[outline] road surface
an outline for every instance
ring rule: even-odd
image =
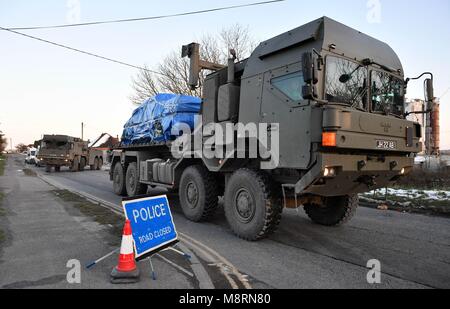
[[[356,215],[350,223],[342,227],[328,228],[313,224],[306,216],[302,210],[285,210],[281,224],[277,233],[268,239],[257,242],[246,242],[235,237],[227,225],[221,209],[212,222],[200,224],[190,222],[183,217],[176,195],[169,195],[177,230],[191,243],[186,245],[202,260],[208,261],[213,253],[218,268],[224,260],[237,269],[240,276],[248,279],[248,284],[253,288],[423,288],[450,288],[450,219],[378,210],[360,207]],[[41,169],[34,169],[50,181],[75,191],[87,194],[116,205],[120,208],[120,197],[115,196],[106,171],[86,171],[78,173],[72,173],[67,170],[57,173],[48,174]],[[371,284],[367,283],[368,261],[375,259],[381,262],[381,284]],[[154,194],[161,193],[153,190]]]

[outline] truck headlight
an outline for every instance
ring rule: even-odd
[[[336,169],[332,167],[328,167],[324,169],[324,177],[332,177],[336,176]]]
[[[404,168],[402,168],[400,172],[401,175],[405,175],[406,173],[406,169]]]

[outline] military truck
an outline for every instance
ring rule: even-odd
[[[237,152],[248,154],[251,141],[248,134],[236,134],[222,144],[211,142],[214,131],[202,132],[201,142],[193,146],[193,151],[178,158],[173,155],[173,143],[120,146],[114,150],[110,175],[115,193],[132,197],[147,193],[147,186],[156,186],[178,191],[181,208],[188,219],[197,222],[209,220],[219,205],[219,197],[224,196],[223,208],[230,227],[237,236],[250,241],[258,240],[271,234],[279,224],[283,209],[303,207],[307,215],[318,225],[335,226],[345,223],[353,216],[358,205],[358,194],[390,185],[408,174],[413,167],[415,154],[421,151],[419,140],[421,136],[421,125],[407,120],[404,105],[406,87],[411,78],[405,80],[403,67],[396,53],[386,44],[329,18],[324,17],[261,43],[248,59],[236,63],[234,55],[230,59],[227,67],[205,61],[199,58],[199,44],[193,43],[183,47],[182,55],[190,58],[191,73],[189,82],[193,89],[198,86],[199,72],[204,69],[212,71],[203,83],[202,127],[241,123],[245,125],[267,123],[268,135],[279,134],[278,160],[264,156],[251,157],[236,156]],[[215,149],[231,145],[231,152],[217,153],[215,157],[195,156],[194,152],[204,147],[208,143]],[[433,100],[432,73],[427,73],[432,77],[426,80],[427,102]],[[272,168],[262,170],[261,163],[268,163]],[[234,146],[240,142],[245,146],[243,150]],[[260,141],[259,148],[270,147]]]
[[[51,172],[53,167],[56,172],[60,172],[62,167],[67,166],[73,172],[83,171],[88,164],[91,170],[99,170],[103,164],[103,152],[98,150],[92,149],[88,147],[88,142],[81,140],[81,139],[64,135],[44,135],[44,136],[41,142],[41,147],[37,158],[46,166],[46,172]]]

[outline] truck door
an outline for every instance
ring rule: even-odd
[[[303,100],[302,96],[303,76],[301,69],[301,62],[295,64],[284,66],[278,69],[269,71],[264,74],[264,82],[261,109],[261,121],[268,123],[278,123],[280,132],[280,168],[288,168],[303,169],[307,168],[310,162],[311,150],[311,109],[308,101]]]

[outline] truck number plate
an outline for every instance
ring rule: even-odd
[[[395,141],[377,140],[377,149],[380,149],[393,150],[397,149],[397,143]]]

